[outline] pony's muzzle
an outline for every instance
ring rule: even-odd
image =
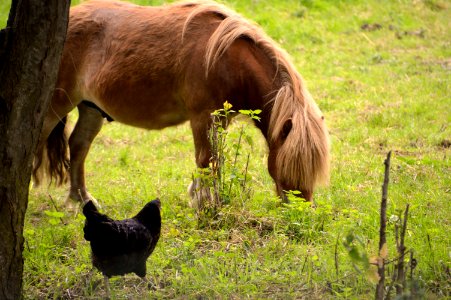
[[[294,189],[283,189],[278,183],[277,187],[277,191],[279,196],[280,196],[282,203],[289,203],[288,194]],[[312,202],[313,204],[313,193],[310,191],[305,190],[301,189],[300,192],[301,192],[300,195],[295,195],[298,196],[301,198],[305,199],[306,202]]]

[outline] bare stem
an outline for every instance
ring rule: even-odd
[[[381,260],[378,265],[379,282],[376,288],[376,293],[375,298],[378,300],[384,299],[385,293],[385,254],[382,253],[383,248],[386,247],[386,227],[387,219],[386,215],[388,190],[390,165],[391,151],[387,153],[387,157],[384,162],[385,168],[384,181],[382,187],[382,196],[380,212],[380,221],[379,244],[379,259]]]
[[[335,268],[337,279],[339,274],[339,270],[338,253],[339,237],[340,235],[338,234],[335,246],[334,255]]]
[[[50,199],[53,206],[56,212],[60,212],[59,211],[57,207],[56,203],[53,198],[50,194],[48,194],[49,198]],[[61,216],[60,218],[59,218],[61,222],[63,225],[67,225],[67,224],[63,219]]]
[[[400,258],[399,262],[396,266],[397,276],[397,280],[396,291],[397,295],[401,295],[403,292],[405,288],[406,282],[406,277],[404,265],[404,258],[406,250],[405,244],[404,244],[407,225],[408,214],[409,208],[409,204],[407,204],[404,214],[403,222],[401,230],[400,241],[397,251]]]
[[[236,169],[237,161],[239,154],[239,149],[240,151],[242,137],[244,133],[244,125],[242,125],[241,128],[237,145],[235,153],[234,160],[232,167],[232,169]],[[228,191],[228,195],[230,196],[233,183],[233,180],[230,180],[229,188]]]

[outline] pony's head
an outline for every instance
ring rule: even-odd
[[[265,110],[270,111],[266,135],[269,147],[268,169],[276,184],[278,193],[284,198],[285,192],[292,190],[301,191],[305,200],[312,200],[313,189],[318,184],[327,182],[329,177],[329,137],[323,115],[307,90],[301,77],[296,70],[287,53],[282,49],[256,25],[249,22],[237,14],[221,6],[210,4],[197,5],[185,22],[184,33],[193,18],[201,14],[208,13],[222,20],[212,35],[207,45],[205,56],[206,77],[212,67],[234,42],[239,39],[243,39],[259,49],[268,58],[272,66],[273,73],[267,74],[267,77],[272,79],[273,84],[270,88],[275,88],[275,96],[266,105]]]
[[[275,182],[279,195],[284,199],[287,192],[293,190],[301,191],[303,198],[311,202],[314,188],[317,184],[326,183],[329,177],[329,135],[321,112],[309,93],[305,88],[301,78],[293,73],[294,77],[288,76],[289,80],[283,84],[272,101],[272,107],[268,133],[269,154],[268,159],[268,169]]]

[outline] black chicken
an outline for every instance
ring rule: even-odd
[[[122,275],[133,272],[140,277],[144,278],[146,274],[146,261],[154,249],[159,239],[161,229],[160,200],[156,199],[144,205],[144,207],[137,215],[130,219],[120,220],[114,220],[105,215],[100,213],[92,201],[87,202],[83,208],[83,213],[86,218],[84,229],[84,238],[91,243],[92,257],[92,264],[104,274],[108,297],[109,295],[109,278],[116,275]]]

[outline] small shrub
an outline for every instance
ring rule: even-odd
[[[210,167],[205,169],[199,169],[193,177],[200,178],[203,187],[207,187],[210,191],[211,198],[209,203],[203,203],[199,213],[199,224],[202,228],[210,220],[216,218],[220,207],[230,203],[231,199],[238,198],[245,200],[250,198],[251,191],[248,187],[247,183],[251,179],[248,173],[248,167],[250,159],[250,152],[246,156],[246,160],[244,166],[239,165],[239,159],[243,154],[243,144],[246,143],[252,148],[252,139],[246,134],[245,125],[241,123],[237,138],[233,140],[230,137],[228,128],[231,117],[236,113],[232,108],[232,105],[226,101],[222,109],[217,110],[212,113],[212,125],[209,132],[209,138],[212,154],[210,162]],[[258,115],[262,110],[240,110],[239,113],[247,116],[254,120],[261,120]]]

